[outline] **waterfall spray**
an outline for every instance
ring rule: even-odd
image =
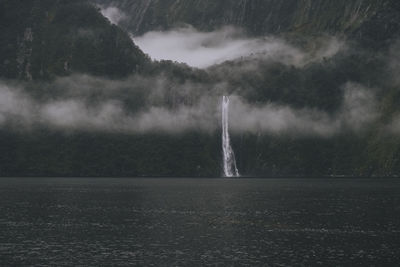
[[[230,103],[229,97],[223,95],[222,108],[222,139],[223,161],[223,165],[224,173],[225,177],[236,177],[240,176],[239,172],[237,168],[235,156],[234,152],[232,148],[229,133],[229,101]]]

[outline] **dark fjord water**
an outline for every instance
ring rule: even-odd
[[[154,266],[260,265],[281,266],[293,265],[354,266],[382,265],[395,266],[400,261],[400,180],[283,180],[239,179],[234,180],[201,179],[0,179],[0,266],[42,265],[95,266],[127,265]]]

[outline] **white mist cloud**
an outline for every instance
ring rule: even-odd
[[[280,134],[284,133],[296,136],[301,135],[309,135],[314,136],[329,137],[347,130],[357,132],[362,130],[377,119],[379,115],[374,95],[370,90],[358,84],[349,83],[344,86],[344,94],[342,106],[340,110],[334,114],[330,114],[316,109],[294,109],[288,106],[278,105],[272,103],[260,106],[255,106],[242,100],[242,99],[236,96],[232,97],[231,118],[231,126],[233,131],[238,132],[266,133],[273,134]]]
[[[390,133],[392,134],[399,135],[400,133],[400,114],[397,112],[398,113],[394,114],[389,123],[384,128],[385,131]]]
[[[199,103],[194,106],[181,106],[177,109],[172,110],[164,107],[152,107],[138,115],[134,119],[137,126],[137,130],[141,132],[156,131],[162,131],[170,133],[178,133],[191,130],[193,131],[212,132],[218,129],[219,125],[219,119],[218,115],[220,114],[214,100],[203,98]]]
[[[261,58],[273,60],[293,65],[301,65],[311,60],[320,59],[333,56],[344,47],[344,43],[332,37],[328,38],[321,48],[317,49],[311,53],[307,53],[300,49],[288,44],[281,39],[272,37],[254,38],[246,37],[243,32],[232,27],[225,27],[212,32],[200,32],[189,26],[188,27],[176,29],[164,32],[150,32],[138,37],[134,37],[135,43],[146,53],[152,58],[156,60],[170,60],[185,63],[194,67],[205,68],[226,61],[252,56],[257,58]]]
[[[180,105],[175,108],[170,107],[149,105],[138,111],[132,113],[122,102],[110,97],[98,101],[88,100],[91,96],[89,87],[84,88],[83,94],[77,94],[74,88],[59,99],[38,100],[31,96],[21,88],[0,83],[0,127],[14,127],[20,129],[25,129],[38,125],[65,130],[140,133],[154,132],[175,133],[180,133],[190,130],[195,130],[205,132],[211,132],[217,128],[218,123],[217,118],[218,109],[213,100],[203,96],[195,105]],[[68,84],[67,80],[62,78],[54,84]],[[108,85],[118,87],[114,81],[109,81]],[[96,79],[89,79],[88,83],[96,84]],[[68,87],[62,88],[67,91]]]
[[[37,108],[32,100],[28,95],[24,94],[20,88],[16,87],[11,87],[1,84],[0,85],[0,126],[5,123],[9,121],[27,126],[36,121],[35,115]]]
[[[115,7],[109,6],[110,7],[99,6],[102,14],[105,17],[113,24],[118,25],[119,23],[120,22],[126,18],[126,14],[125,14],[119,9]]]
[[[172,134],[181,133],[187,131],[213,132],[221,129],[221,95],[203,95],[191,104],[179,104],[174,107],[148,103],[141,110],[131,111],[124,102],[109,96],[93,101],[88,85],[83,83],[84,78],[80,78],[83,88],[83,94],[79,95],[75,93],[76,88],[61,97],[41,100],[34,98],[21,88],[0,83],[0,127],[15,127],[19,129],[27,128],[38,125],[65,130],[115,132],[135,133],[162,132]],[[344,131],[350,131],[359,132],[378,118],[379,114],[376,106],[374,94],[368,89],[358,84],[349,83],[344,86],[344,93],[342,106],[335,114],[329,114],[323,111],[315,109],[295,109],[289,106],[272,103],[260,105],[254,105],[235,95],[231,96],[230,117],[230,126],[232,131],[237,133],[288,134],[300,137],[305,135],[310,136],[329,137]],[[97,88],[96,84],[102,80],[89,79],[87,83]],[[109,81],[108,85],[114,88],[118,95],[117,85],[115,81]],[[69,84],[64,77],[53,84]],[[66,85],[63,90],[70,91]],[[123,87],[127,82],[122,82]]]
[[[164,107],[158,107],[152,106],[140,112],[132,114],[126,111],[122,104],[117,102],[108,102],[100,103],[96,105],[88,106],[78,100],[68,100],[66,101],[54,102],[43,105],[40,112],[41,122],[56,128],[77,130],[115,132],[137,133],[160,132],[172,134],[180,133],[191,130],[195,130],[203,132],[211,132],[216,129],[217,121],[215,121],[215,115],[209,107],[203,103],[195,106],[181,106],[176,109],[172,109]]]
[[[71,128],[79,130],[80,129],[104,130],[105,131],[122,129],[121,123],[125,120],[124,112],[123,109],[119,103],[110,101],[91,106],[85,105],[82,101],[71,99],[64,101],[59,101],[47,103],[42,106],[40,112],[41,121],[52,126],[60,128]]]

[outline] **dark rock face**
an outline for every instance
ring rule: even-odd
[[[200,96],[218,88],[222,84],[251,103],[275,103],[299,110],[310,108],[336,115],[343,100],[343,86],[349,82],[359,84],[375,92],[382,118],[360,135],[347,131],[331,138],[308,136],[297,138],[291,136],[247,133],[231,136],[238,162],[239,169],[243,174],[275,177],[292,175],[317,176],[340,174],[359,176],[391,176],[400,174],[400,136],[389,135],[380,129],[396,119],[400,111],[400,95],[398,79],[398,43],[387,49],[400,30],[400,3],[396,0],[144,0],[1,0],[0,5],[0,81],[5,78],[17,83],[25,79],[24,92],[40,103],[46,104],[48,99],[67,100],[71,97],[63,84],[52,83],[53,78],[75,74],[91,74],[86,76],[97,76],[82,93],[86,105],[96,107],[100,103],[115,99],[124,106],[130,115],[152,106],[173,109],[195,105]],[[71,133],[67,129],[39,124],[31,132],[8,130],[8,124],[0,124],[0,176],[48,175],[53,176],[220,176],[220,133],[185,132],[177,136],[162,132],[152,133],[133,133],[77,130]],[[151,30],[168,29],[186,23],[204,31],[216,29],[224,25],[234,25],[244,28],[252,35],[281,34],[310,50],[318,46],[318,39],[324,34],[340,35],[359,42],[348,41],[350,47],[331,58],[326,58],[298,67],[252,57],[221,64],[204,71],[167,61],[151,62],[132,41],[126,32],[103,17],[93,3],[118,7],[127,15],[119,26],[137,35]],[[165,95],[150,102],[146,96],[159,86],[165,89]],[[122,82],[116,90],[114,82],[135,73],[141,73],[138,78]],[[77,87],[84,88],[78,78]],[[186,86],[192,86],[194,90],[185,90]],[[249,62],[254,68],[247,68]]]
[[[361,36],[369,35],[373,38],[378,39],[383,36],[387,37],[398,31],[395,26],[400,19],[398,3],[393,0],[339,0],[335,1],[317,0],[222,0],[218,1],[210,0],[140,0],[134,1],[124,0],[120,1],[106,0],[94,0],[98,3],[109,6],[110,5],[118,7],[126,13],[129,17],[121,24],[135,34],[141,34],[149,30],[166,29],[182,23],[190,24],[202,30],[210,30],[228,24],[242,27],[254,34],[264,34],[268,33],[293,32],[313,34],[324,33],[338,34],[342,33]]]
[[[94,6],[83,1],[78,0],[70,1],[54,1],[42,0],[34,1],[0,1],[0,75],[6,78],[32,80],[67,75],[73,72],[82,72],[96,75],[117,76],[123,76],[139,70],[147,61],[146,57],[133,43],[128,35],[119,28],[109,23]]]

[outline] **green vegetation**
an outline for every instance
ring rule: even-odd
[[[307,108],[316,109],[331,114],[338,112],[343,101],[343,86],[348,82],[360,83],[374,92],[382,117],[360,133],[345,131],[330,137],[300,136],[293,134],[246,133],[233,135],[232,139],[241,173],[245,175],[268,176],[318,176],[341,175],[364,176],[400,176],[400,136],[384,130],[400,112],[400,90],[395,73],[397,68],[392,66],[398,46],[393,42],[399,35],[400,5],[393,1],[320,1],[276,0],[230,1],[192,0],[182,1],[166,0],[152,1],[148,7],[141,1],[118,1],[118,5],[133,16],[122,26],[137,33],[158,28],[166,28],[184,22],[209,30],[228,22],[246,28],[253,34],[276,33],[295,44],[304,43],[304,47],[315,42],[323,32],[343,35],[348,40],[349,48],[330,58],[325,58],[299,66],[261,59],[243,59],[214,66],[207,70],[199,70],[169,61],[153,62],[136,47],[127,33],[104,18],[96,7],[84,0],[38,0],[32,1],[6,0],[0,2],[0,77],[16,83],[24,81],[25,91],[35,99],[58,99],[66,93],[63,86],[53,86],[59,77],[70,77],[74,74],[87,74],[105,81],[115,87],[94,92],[84,100],[95,103],[110,98],[118,98],[132,113],[145,108],[149,103],[148,95],[161,79],[167,94],[149,104],[175,109],[178,104],[190,105],[222,84],[224,89],[241,96],[251,103],[260,104],[271,102],[299,109]],[[220,132],[209,133],[188,131],[177,134],[160,133],[114,133],[98,131],[57,130],[42,124],[26,129],[17,129],[3,123],[0,132],[0,176],[221,176]],[[76,95],[85,94],[85,90],[78,85]],[[93,87],[103,87],[103,83],[95,81]],[[137,16],[144,17],[139,25]],[[190,84],[191,90],[184,90]]]
[[[232,25],[245,28],[249,32],[256,35],[289,33],[294,34],[308,35],[324,33],[349,36],[361,40],[369,47],[388,42],[399,33],[400,3],[396,0],[337,0],[333,1],[317,0],[223,0],[216,1],[212,0],[139,0],[135,1],[125,0],[116,1],[110,0],[90,0],[97,3],[116,6],[129,15],[126,19],[121,22],[121,26],[136,34],[141,34],[150,30],[166,29],[185,24],[190,24],[201,30],[211,30],[226,25]]]
[[[43,0],[27,1],[18,0],[14,1],[0,1],[0,25],[1,29],[0,50],[0,72],[2,77],[13,79],[50,79],[56,76],[62,76],[77,72],[114,77],[122,77],[132,73],[142,71],[149,62],[148,58],[135,46],[127,34],[104,18],[93,6],[85,1],[74,0],[70,1],[49,1]]]

